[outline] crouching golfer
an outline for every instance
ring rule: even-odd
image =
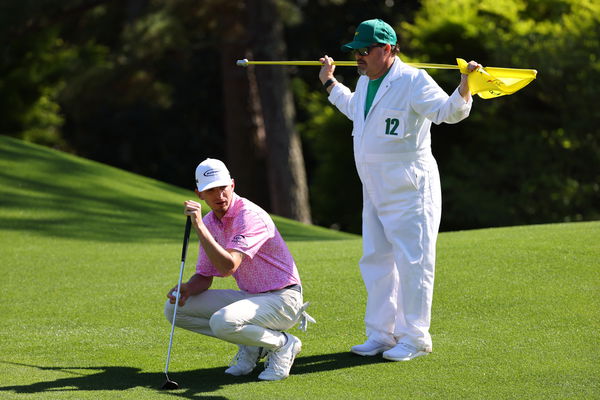
[[[223,162],[215,159],[207,159],[198,165],[195,173],[197,188],[196,193],[212,210],[202,219],[200,203],[190,200],[185,202],[185,214],[190,217],[200,243],[196,272],[187,283],[181,283],[180,302],[175,325],[182,328],[237,344],[239,349],[230,366],[224,373],[236,376],[251,374],[260,359],[266,355],[265,370],[258,375],[260,380],[280,380],[288,376],[295,357],[301,350],[301,340],[286,332],[301,320],[301,328],[306,326],[306,320],[311,318],[305,312],[300,277],[293,258],[270,216],[263,209],[246,199],[234,193],[234,182]],[[240,290],[224,290],[210,289],[214,276],[219,277],[233,276]],[[177,285],[166,295],[169,299],[165,306],[165,315],[171,323],[175,305]]]

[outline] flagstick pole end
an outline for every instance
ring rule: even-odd
[[[248,66],[248,61],[247,59],[243,59],[241,60],[237,60],[236,63],[237,66],[246,67]]]

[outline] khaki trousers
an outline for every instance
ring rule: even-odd
[[[299,291],[291,289],[286,289],[260,294],[251,294],[243,291],[214,289],[206,291],[198,295],[189,297],[185,304],[177,310],[175,325],[182,328],[204,335],[218,338],[235,344],[262,347],[271,350],[281,347],[286,341],[285,335],[280,332],[291,328],[300,320],[303,297]],[[167,300],[164,310],[166,318],[172,323],[174,305]]]

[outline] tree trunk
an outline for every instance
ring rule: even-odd
[[[306,175],[300,138],[294,127],[295,112],[288,74],[285,67],[261,66],[256,68],[256,76],[266,133],[268,175],[271,201],[271,212],[306,223],[311,222]],[[276,0],[247,0],[248,33],[253,56],[258,60],[270,60],[285,59],[286,48],[283,36],[283,27]]]
[[[246,34],[243,11],[240,1],[215,1],[213,11],[218,15],[220,44],[222,79],[224,98],[224,125],[226,136],[226,150],[227,158],[226,163],[236,184],[235,192],[249,199],[267,210],[271,209],[267,178],[266,155],[266,142],[264,125],[254,70],[238,67],[235,63],[236,59],[251,57],[249,52],[244,54],[243,49],[248,47],[245,40]]]

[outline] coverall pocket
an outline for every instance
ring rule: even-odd
[[[375,117],[377,118],[376,127],[376,136],[389,140],[396,140],[404,138],[406,135],[406,125],[407,111],[403,110],[387,108],[382,108],[379,113]]]
[[[420,181],[418,172],[413,165],[402,162],[394,162],[385,164],[383,175],[383,184],[385,187],[385,193],[406,193],[419,191]]]
[[[414,189],[418,191],[422,188],[423,184],[422,180],[423,176],[423,172],[422,170],[418,168],[413,164],[408,167],[404,170],[406,174],[408,180],[412,185]]]

